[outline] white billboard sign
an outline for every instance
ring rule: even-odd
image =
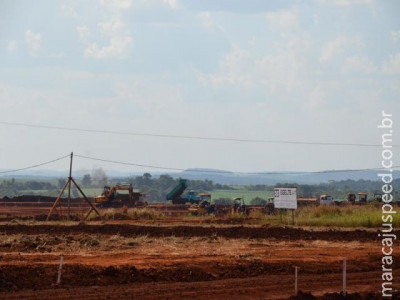
[[[275,208],[298,209],[297,208],[297,192],[296,188],[274,188],[274,204]]]

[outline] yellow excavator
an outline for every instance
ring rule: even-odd
[[[128,207],[147,206],[146,197],[145,193],[138,192],[134,192],[132,184],[128,185],[116,185],[112,187],[108,186],[104,186],[103,193],[95,198],[95,202],[98,207],[121,207],[126,206]],[[118,191],[128,191],[128,193],[118,193]]]

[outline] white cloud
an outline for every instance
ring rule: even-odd
[[[326,43],[323,45],[320,57],[320,61],[324,62],[329,61],[334,59],[338,56],[342,54],[345,50],[351,47],[361,47],[363,43],[362,42],[360,38],[351,38],[344,36],[340,36],[335,39]]]
[[[88,27],[84,25],[82,26],[78,26],[77,29],[79,40],[86,46],[84,50],[84,56],[91,58],[123,58],[127,56],[133,45],[133,40],[128,31],[124,23],[117,17],[105,22],[98,23],[97,26],[98,30],[102,36],[108,38],[109,42],[108,45],[100,45],[96,42],[91,41],[91,33]]]
[[[12,40],[7,43],[7,47],[8,51],[12,52],[16,50],[17,48],[17,42],[14,40]]]
[[[297,15],[295,11],[289,10],[284,10],[286,11],[267,12],[266,15],[267,20],[270,27],[280,32],[285,31],[290,31],[298,29],[299,26],[298,21]]]
[[[65,57],[65,54],[62,52],[58,52],[60,53],[54,53],[49,56],[52,58],[61,58]]]
[[[90,44],[84,51],[85,57],[98,58],[122,58],[126,57],[128,51],[131,47],[133,45],[133,41],[131,37],[127,36],[116,36],[110,38],[110,44],[106,46],[99,46],[95,43]]]
[[[251,85],[251,80],[249,72],[247,69],[249,65],[252,65],[251,59],[250,52],[241,48],[239,44],[233,44],[230,52],[224,55],[220,62],[219,72],[214,74],[204,74],[198,71],[198,78],[201,83],[205,84],[209,84],[215,87],[216,86],[227,84],[237,84],[247,86]]]
[[[27,44],[30,56],[37,56],[41,48],[41,41],[42,43],[41,34],[39,33],[36,34],[30,30],[26,30],[25,35],[25,40]]]
[[[198,15],[199,18],[201,23],[205,28],[210,29],[217,29],[221,31],[225,31],[224,30],[223,26],[222,26],[215,21],[210,12],[206,11],[208,12],[200,12]]]
[[[250,47],[246,48],[238,44],[233,44],[230,51],[223,56],[220,62],[218,71],[214,73],[208,74],[198,72],[197,76],[200,83],[216,87],[226,85],[240,86],[246,88],[260,89],[272,93],[289,92],[298,89],[304,89],[303,83],[306,77],[311,71],[307,64],[307,60],[312,51],[311,42],[309,35],[305,33],[299,35],[275,44],[269,48],[268,54],[264,51],[258,52],[256,42],[250,41]]]
[[[175,9],[179,8],[178,7],[178,1],[176,0],[163,0],[163,2],[167,4],[170,8]]]
[[[399,52],[394,55],[391,55],[388,61],[384,62],[383,68],[383,72],[387,74],[399,74],[400,72],[400,52]]]
[[[72,18],[78,18],[79,16],[75,9],[72,6],[64,4],[64,5],[61,6],[61,9],[64,15]]]
[[[87,26],[83,25],[84,26],[79,26],[76,28],[78,33],[78,37],[81,42],[85,44],[89,43],[90,32]]]
[[[111,7],[109,8],[120,9],[127,9],[131,7],[131,1],[129,0],[100,0],[100,4],[106,6]]]
[[[400,40],[400,30],[394,31],[395,30],[391,31],[391,36],[392,40],[396,42]]]
[[[321,0],[322,3],[326,3],[330,4],[332,3],[339,6],[343,6],[358,5],[366,5],[373,4],[373,0]]]
[[[347,57],[345,61],[343,66],[342,71],[347,72],[365,73],[367,74],[376,71],[376,68],[372,62],[367,56],[363,55],[364,56],[357,56]]]

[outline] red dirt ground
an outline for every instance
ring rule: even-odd
[[[379,293],[381,282],[381,248],[376,231],[354,230],[326,230],[312,231],[290,227],[206,226],[190,225],[168,226],[117,224],[89,225],[53,225],[1,225],[0,230],[0,299],[188,299],[287,299],[294,294],[294,265],[299,267],[299,289],[318,296],[341,291],[342,258],[347,256],[348,292],[361,294],[361,300],[368,293]],[[65,256],[61,286],[55,286],[60,254]],[[395,256],[394,273],[394,288],[399,289],[400,261]]]

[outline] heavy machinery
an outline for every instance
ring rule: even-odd
[[[368,199],[368,193],[363,192],[359,192],[357,195],[353,193],[351,193],[347,194],[347,200],[350,204],[355,205],[362,205],[367,203]],[[374,200],[380,201],[379,200],[379,199],[381,195],[377,194],[374,194]],[[358,199],[357,201],[357,196],[358,194]]]
[[[381,202],[382,202],[382,194],[380,193],[374,193],[374,201]]]
[[[238,197],[233,199],[232,209],[232,213],[242,213],[247,215],[249,214],[249,210],[247,206],[245,205],[244,200],[243,198]]]
[[[347,196],[347,201],[351,204],[355,204],[356,199],[356,195],[353,193],[348,193]]]
[[[200,194],[194,191],[190,191],[185,195],[187,196],[183,196],[184,191],[186,190],[188,185],[186,179],[180,179],[178,185],[173,188],[166,196],[167,201],[168,200],[172,200],[173,205],[174,204],[185,204],[188,202],[192,204],[197,204],[201,203],[205,201],[211,203],[211,194],[207,193],[200,193]]]
[[[121,207],[125,206],[130,207],[142,206],[146,206],[148,204],[145,200],[146,194],[139,192],[134,192],[132,184],[128,185],[116,185],[112,187],[108,186],[105,186],[101,195],[96,197],[95,198],[95,202],[98,207]],[[126,191],[129,193],[118,193],[118,191]]]
[[[368,196],[368,193],[363,192],[359,192],[358,194],[359,198],[359,202],[362,203],[367,203],[368,199],[367,200]]]
[[[269,197],[267,200],[267,202],[264,207],[265,213],[269,215],[274,214],[275,214],[275,208],[274,201],[274,197]]]
[[[211,204],[211,201],[204,200],[197,204],[191,204],[188,210],[193,215],[200,215],[211,214],[215,213],[216,208],[215,204]]]
[[[320,196],[320,205],[332,205],[333,203],[333,197],[329,195],[328,195],[325,194]]]
[[[299,196],[301,197],[297,197],[297,201],[298,207],[300,207],[312,205],[318,205],[319,203],[319,199],[316,197],[303,197]]]

